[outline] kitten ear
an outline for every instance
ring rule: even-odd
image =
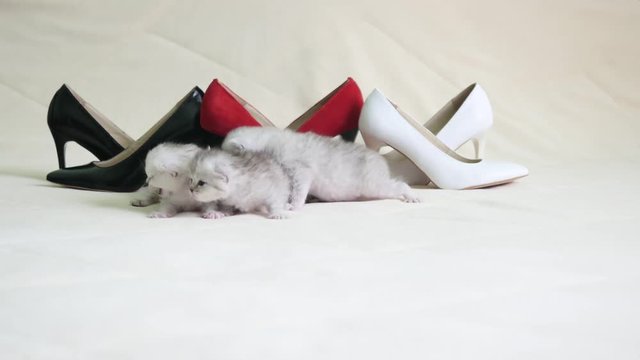
[[[231,140],[229,143],[229,147],[232,153],[242,153],[246,150],[245,149],[244,145],[240,143],[235,140]]]
[[[224,166],[220,164],[215,167],[213,174],[215,178],[220,180],[221,181],[225,184],[229,182],[228,173],[228,169]]]
[[[222,181],[222,182],[227,183],[229,182],[228,176],[225,173],[218,171],[214,173],[214,176]]]

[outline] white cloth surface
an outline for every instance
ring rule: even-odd
[[[486,0],[365,2],[361,1],[174,1],[41,1],[3,0],[0,7],[0,359],[640,359],[640,198],[639,194],[640,116],[640,2],[633,0]],[[487,158],[514,160],[529,166],[531,175],[510,185],[475,191],[417,190],[425,202],[418,204],[384,201],[307,205],[290,220],[273,221],[249,215],[206,221],[188,213],[169,220],[146,219],[147,210],[128,207],[129,195],[67,189],[45,182],[45,175],[56,168],[55,150],[46,123],[47,102],[64,82],[135,138],[145,132],[194,84],[205,88],[216,76],[283,127],[348,77],[356,78],[365,96],[376,86],[415,118],[425,120],[468,84],[478,81],[487,91],[494,107],[495,125],[488,139]],[[93,158],[78,146],[69,149],[70,164],[82,164]]]

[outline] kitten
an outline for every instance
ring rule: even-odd
[[[147,155],[145,163],[145,171],[148,177],[146,191],[143,187],[139,192],[143,195],[143,199],[135,199],[130,203],[135,206],[146,206],[156,202],[161,202],[158,210],[147,215],[152,218],[162,218],[171,217],[180,212],[193,211],[199,211],[203,218],[219,218],[227,215],[229,211],[220,211],[215,203],[201,203],[194,199],[189,188],[189,164],[202,149],[193,144],[185,144],[163,143],[152,149]]]
[[[222,149],[236,154],[262,152],[270,154],[283,165],[292,180],[291,204],[294,209],[298,209],[304,204],[308,194],[316,197],[323,201],[347,201],[397,198],[407,202],[420,202],[419,198],[414,195],[410,187],[405,183],[390,177],[388,165],[380,154],[362,145],[346,142],[341,139],[325,137],[312,133],[297,133],[289,130],[261,127],[241,127],[230,132],[222,144]]]
[[[232,207],[242,212],[266,211],[268,218],[275,219],[286,218],[290,207],[288,203],[291,185],[289,179],[281,166],[270,157],[263,154],[255,154],[235,155],[219,150],[204,150],[197,155],[191,166],[191,190],[195,199],[204,202],[216,201],[224,206]]]

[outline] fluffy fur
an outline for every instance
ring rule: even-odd
[[[202,202],[209,202],[216,201],[225,206],[232,207],[242,212],[264,211],[270,219],[287,218],[289,208],[288,201],[290,193],[290,182],[282,167],[270,157],[262,154],[255,154],[235,155],[219,150],[206,150],[197,155],[191,166],[191,190],[195,199]]]
[[[237,154],[263,152],[272,155],[286,170],[292,181],[291,205],[295,210],[303,205],[308,194],[316,197],[323,201],[346,201],[397,198],[407,202],[420,202],[407,184],[391,178],[387,163],[381,155],[361,145],[347,142],[340,139],[321,136],[311,133],[297,133],[289,130],[261,127],[241,127],[230,132],[221,146],[224,150]]]
[[[146,182],[139,190],[135,192],[134,197],[130,203],[132,206],[141,207],[145,207],[160,202],[161,189],[152,187],[149,186]]]
[[[189,186],[189,167],[191,162],[202,149],[192,144],[184,144],[164,143],[157,146],[148,153],[145,162],[145,171],[148,177],[148,190],[141,190],[143,198],[132,200],[131,204],[135,206],[146,206],[159,201],[161,206],[148,216],[154,218],[162,218],[171,217],[180,212],[191,211],[199,211],[203,218],[219,218],[225,216],[229,212],[219,211],[216,203],[202,203],[193,198]]]

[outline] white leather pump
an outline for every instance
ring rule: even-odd
[[[446,145],[450,148],[456,150],[469,141],[473,142],[475,153],[475,158],[482,158],[484,154],[485,134],[493,124],[493,112],[487,94],[479,84],[475,83],[470,85],[449,101],[428,121],[423,126],[425,127]],[[411,185],[425,185],[431,182],[429,178],[407,158],[397,151],[392,151],[384,155],[389,165],[391,174],[401,179]]]
[[[378,150],[385,145],[391,146],[406,157],[439,188],[446,189],[470,189],[487,187],[511,182],[528,174],[528,169],[523,166],[514,163],[463,158],[437,137],[426,127],[404,114],[387,99],[379,90],[375,89],[366,100],[360,116],[359,127],[366,145],[374,150]],[[451,123],[451,129],[458,129],[455,133],[466,132],[463,117],[467,111],[464,106],[460,106],[448,122],[444,124],[439,133],[444,135]],[[464,140],[464,135],[450,135],[448,139],[456,138]],[[467,141],[478,136],[467,132]]]

